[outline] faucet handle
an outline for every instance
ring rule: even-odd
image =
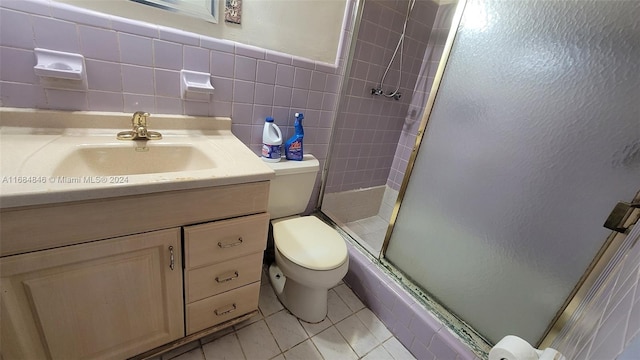
[[[142,111],[137,111],[133,114],[132,118],[132,122],[133,126],[146,126],[147,124],[147,119],[150,115],[149,113]]]

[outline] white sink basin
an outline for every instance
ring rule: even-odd
[[[60,160],[59,164],[52,170],[52,176],[102,176],[146,174],[201,170],[215,168],[215,162],[199,149],[188,144],[166,144],[148,142],[145,146],[134,147],[129,144],[116,144],[108,146],[89,146],[77,148]]]
[[[0,184],[0,208],[6,208],[126,196],[264,181],[272,179],[274,172],[231,132],[231,118],[198,117],[177,115],[153,115],[150,129],[160,132],[164,137],[159,140],[118,140],[116,134],[131,125],[131,114],[94,112],[72,112],[6,108],[0,107],[0,174],[3,180]]]
[[[168,135],[165,139],[149,141],[117,140],[112,135],[95,134],[87,136],[62,135],[38,148],[22,165],[20,175],[46,175],[54,178],[63,177],[129,176],[139,178],[146,177],[179,178],[192,176],[203,171],[214,171],[221,166],[228,165],[229,155],[216,141],[206,137],[200,136]]]

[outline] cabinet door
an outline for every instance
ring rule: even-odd
[[[8,257],[0,259],[0,301],[1,315],[0,350],[3,359],[120,359],[135,355],[184,336],[180,229],[170,229]]]

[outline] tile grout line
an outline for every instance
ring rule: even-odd
[[[243,356],[245,360],[247,360],[247,357],[243,346],[238,335],[238,331],[240,330],[234,330],[232,334],[238,343],[239,346]],[[247,326],[249,326],[248,324]]]

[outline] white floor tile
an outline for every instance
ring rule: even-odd
[[[381,250],[388,225],[388,220],[378,215],[375,216],[347,223],[347,230],[352,236],[355,234],[354,238],[364,247],[368,249],[371,253],[376,254]]]
[[[376,215],[371,217],[359,220],[358,221],[359,224],[363,226],[366,230],[367,233],[378,231],[385,229],[388,227],[388,223],[386,222],[380,217]]]
[[[299,321],[299,322],[303,327],[309,336],[310,337],[311,337],[321,332],[331,326],[332,324],[329,318],[325,318],[322,322],[316,323],[308,323],[303,321]]]
[[[334,289],[330,289],[328,293],[328,317],[334,324],[342,320],[352,314],[353,312],[346,304],[337,294]]]
[[[391,354],[394,359],[399,360],[406,360],[415,359],[415,357],[396,339],[397,338],[393,337],[383,343],[383,347]]]
[[[402,360],[400,359],[394,359],[392,355],[383,347],[385,346],[378,346],[361,359],[364,360]]]
[[[354,232],[359,235],[365,233],[367,230],[364,226],[360,225],[357,221],[353,221],[346,224],[345,225]]]
[[[335,325],[335,326],[346,340],[359,357],[362,357],[382,343],[382,341],[378,340],[359,319],[356,315],[352,315]]]
[[[291,315],[288,311],[283,310],[266,318],[265,320],[278,345],[282,351],[285,351],[300,343],[309,337],[295,316]]]
[[[312,341],[321,354],[326,359],[338,359],[343,360],[354,359],[358,359],[358,357],[334,326],[333,326],[311,338]]]
[[[356,313],[356,315],[361,321],[369,330],[379,341],[384,341],[392,337],[392,334],[370,309],[364,308]]]
[[[278,346],[264,320],[262,320],[236,331],[237,335],[246,358],[252,360],[269,359],[280,353]]]
[[[379,248],[377,249],[372,246],[359,236],[355,238],[358,243],[367,251],[375,256],[376,256],[379,254],[380,250]]]
[[[268,316],[281,310],[284,308],[277,298],[277,297],[271,286],[271,284],[267,282],[267,283],[261,285],[260,293],[259,298],[259,308],[263,316]]]
[[[343,284],[333,288],[336,292],[349,308],[354,312],[361,310],[365,307],[361,300],[359,299],[349,287]]]
[[[375,254],[377,254],[382,248],[382,246],[384,242],[385,232],[381,230],[381,231],[363,234],[361,235],[361,239],[368,244],[371,248],[375,249]]]
[[[292,348],[284,353],[284,357],[288,360],[323,360],[321,355],[316,348],[312,341],[309,339]]]
[[[238,360],[245,359],[238,339],[235,333],[232,333],[217,339],[202,346],[206,360]]]

